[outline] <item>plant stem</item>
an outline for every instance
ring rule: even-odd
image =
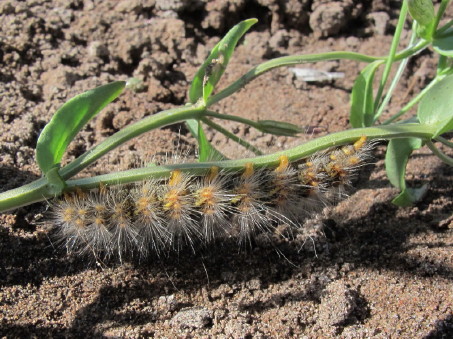
[[[452,166],[453,166],[453,158],[452,158],[445,154],[437,148],[431,140],[427,140],[426,143],[426,144],[431,151],[444,162],[449,165]]]
[[[403,50],[399,53],[395,55],[394,60],[394,62],[402,60],[410,56],[413,56],[419,53],[428,46],[430,45],[430,41],[429,41],[422,39],[419,41],[413,46],[409,48]],[[385,60],[388,58],[381,58]]]
[[[450,1],[451,0],[442,0],[437,13],[435,20],[435,26],[434,24],[435,29],[436,29]],[[443,27],[441,29],[439,32],[440,34],[448,28],[453,22],[451,21],[448,23]]]
[[[372,62],[381,59],[378,57],[374,57],[352,52],[345,52],[342,51],[338,52],[330,52],[318,54],[313,54],[288,56],[272,59],[254,67],[244,75],[229,86],[217,94],[211,97],[207,101],[207,105],[208,107],[224,98],[229,96],[243,87],[248,83],[257,77],[275,68],[299,64],[313,62],[333,60],[344,59],[354,60],[364,62]]]
[[[441,37],[443,33],[445,33],[452,25],[453,27],[453,20],[451,20],[448,22],[438,30],[435,34],[435,38]]]
[[[453,148],[453,142],[450,141],[446,139],[441,136],[438,136],[434,139],[436,140],[451,148]]]
[[[146,179],[151,177],[156,178],[164,178],[169,176],[171,171],[176,169],[196,175],[206,173],[212,166],[216,166],[222,169],[232,171],[237,171],[242,169],[246,163],[253,163],[256,168],[277,166],[279,162],[279,157],[283,155],[287,156],[291,162],[298,161],[307,157],[319,151],[349,143],[354,142],[362,136],[366,136],[369,140],[376,139],[389,139],[413,137],[429,140],[433,134],[435,129],[430,126],[422,124],[408,124],[404,125],[395,125],[380,127],[371,127],[352,129],[331,134],[318,138],[314,139],[303,144],[287,150],[277,152],[272,154],[249,158],[211,162],[178,164],[136,169],[93,177],[66,181],[69,188],[79,187],[83,189],[97,188],[101,182],[105,184],[125,184]]]
[[[259,130],[259,125],[260,124],[255,121],[241,117],[233,115],[227,114],[223,114],[217,113],[213,111],[207,110],[204,115],[224,120],[228,120],[237,122],[251,126]]]
[[[254,67],[249,71],[227,87],[215,95],[210,97],[207,101],[207,107],[229,96],[245,86],[249,82],[266,72],[279,67],[284,67],[299,64],[314,62],[334,60],[353,60],[368,63],[379,60],[387,60],[387,56],[381,57],[375,57],[353,52],[337,51],[318,54],[288,56],[272,59]],[[398,61],[415,54],[419,52],[431,43],[428,41],[422,40],[412,47],[402,51],[394,56],[394,61]]]
[[[47,185],[47,179],[44,177],[41,178],[23,186],[4,192],[0,193],[0,213],[13,209],[31,204],[37,202],[45,200],[52,197],[52,196],[48,194]]]
[[[408,8],[407,0],[404,0],[401,8],[399,17],[397,25],[389,53],[381,80],[376,96],[375,100],[375,104],[374,106],[376,111],[380,103],[383,92],[391,70],[392,65],[395,60],[396,51],[400,40],[401,33],[403,29],[407,14]],[[375,120],[377,118],[375,115]]]
[[[388,139],[414,137],[429,141],[435,130],[432,126],[421,124],[407,124],[376,127],[359,128],[339,132],[318,138],[307,142],[294,148],[268,155],[236,160],[230,160],[211,162],[157,166],[143,168],[108,174],[87,178],[66,181],[68,191],[77,187],[84,189],[98,188],[101,183],[109,185],[130,183],[152,177],[157,178],[164,178],[169,176],[172,170],[177,169],[197,175],[206,173],[213,165],[225,170],[236,171],[241,170],[245,164],[251,162],[257,167],[278,166],[280,155],[287,155],[290,161],[297,161],[305,158],[319,151],[355,141],[362,136],[366,136],[370,139]],[[41,178],[29,184],[0,194],[0,212],[27,205],[53,197],[49,190],[45,178]],[[85,163],[80,163],[74,170],[79,168]]]
[[[398,68],[398,69],[383,100],[375,114],[373,124],[377,121],[382,114],[391,98],[394,90],[400,79],[407,65],[409,58],[402,59],[402,61]],[[409,44],[409,48],[414,44],[416,37],[417,22],[415,20],[412,26],[412,33],[411,38]]]

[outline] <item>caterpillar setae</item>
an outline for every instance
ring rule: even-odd
[[[372,145],[363,137],[351,145],[333,148],[292,163],[286,156],[280,156],[278,166],[271,168],[255,168],[252,162],[246,164],[242,170],[233,172],[214,166],[204,175],[195,175],[175,169],[167,179],[149,179],[136,184],[110,187],[102,186],[92,191],[67,193],[61,198],[51,203],[58,236],[70,252],[110,256],[138,255],[144,257],[152,253],[158,254],[188,245],[193,248],[200,243],[204,244],[226,237],[236,237],[241,246],[251,241],[259,233],[275,233],[279,224],[287,224],[292,229],[300,227],[300,222],[308,215],[345,195],[344,188],[349,185],[358,168],[367,162]]]

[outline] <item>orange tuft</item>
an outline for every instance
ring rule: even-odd
[[[171,176],[168,185],[172,187],[176,186],[182,182],[183,176],[181,171],[179,170],[175,170],[171,172]]]
[[[200,206],[204,205],[207,206],[211,206],[215,205],[216,201],[214,191],[214,187],[210,186],[200,189],[197,193],[197,198],[195,204],[196,206]]]
[[[355,165],[359,164],[361,160],[360,159],[360,158],[356,156],[353,156],[349,158],[348,161],[349,165]]]
[[[346,156],[350,156],[351,155],[354,153],[353,148],[354,147],[349,146],[345,146],[341,148],[341,150]]]
[[[65,222],[69,222],[73,220],[75,214],[75,210],[73,208],[69,207],[67,208],[65,208],[63,212],[63,221]]]
[[[212,166],[210,169],[209,173],[207,178],[208,182],[212,182],[218,175],[219,171],[219,167],[215,166]]]
[[[85,228],[86,224],[84,220],[81,218],[77,218],[75,221],[75,226],[80,229],[83,228]]]
[[[365,136],[361,136],[361,138],[355,142],[353,146],[356,151],[362,148],[364,145],[367,139],[367,137]]]
[[[97,225],[105,225],[105,219],[101,217],[96,217],[94,220],[94,224]]]
[[[287,156],[285,155],[283,155],[279,157],[279,165],[275,170],[276,173],[281,173],[285,171],[288,168],[289,164],[289,160]]]
[[[243,175],[242,173],[242,178],[247,179],[249,179],[254,173],[254,167],[253,163],[250,162],[245,164],[245,169]]]
[[[171,190],[165,194],[163,208],[166,210],[173,210],[173,213],[182,209],[183,203],[181,199],[181,193],[179,190],[173,189]]]

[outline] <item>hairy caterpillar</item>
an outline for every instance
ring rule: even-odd
[[[362,137],[352,145],[334,148],[293,163],[285,156],[280,156],[278,167],[255,169],[253,163],[247,163],[241,171],[232,173],[213,166],[206,175],[194,175],[174,169],[168,179],[152,179],[133,185],[107,187],[102,186],[97,190],[86,192],[81,191],[67,194],[53,203],[53,217],[57,225],[59,235],[69,252],[102,254],[108,256],[138,255],[146,256],[150,253],[160,253],[187,245],[193,248],[198,243],[207,243],[223,237],[236,237],[241,245],[248,242],[257,234],[276,232],[278,224],[286,224],[292,228],[297,228],[303,218],[344,195],[344,187],[348,185],[359,167],[365,163],[372,146]]]

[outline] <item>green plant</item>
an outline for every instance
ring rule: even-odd
[[[126,184],[151,178],[168,178],[174,170],[196,175],[208,173],[213,167],[226,171],[239,171],[250,162],[257,168],[274,168],[278,166],[281,156],[286,156],[291,162],[300,160],[322,150],[354,142],[363,136],[369,139],[390,140],[386,158],[386,168],[390,182],[402,191],[393,202],[402,206],[415,202],[420,195],[420,190],[407,188],[404,178],[406,162],[413,150],[425,143],[440,159],[453,166],[453,159],[440,151],[433,142],[440,142],[451,148],[453,144],[441,135],[453,130],[453,95],[453,68],[452,64],[453,48],[453,20],[442,26],[438,27],[449,1],[443,0],[437,12],[431,11],[432,1],[415,1],[403,1],[396,30],[389,54],[382,57],[369,56],[351,52],[338,52],[280,57],[258,65],[224,89],[213,95],[213,91],[225,70],[239,40],[257,20],[253,19],[246,20],[233,27],[223,39],[214,47],[209,56],[197,72],[189,90],[189,101],[187,105],[158,113],[126,127],[64,167],[60,167],[60,162],[69,143],[86,123],[125,89],[127,83],[119,80],[84,93],[70,100],[59,109],[40,135],[36,150],[36,158],[43,175],[40,179],[21,187],[0,194],[0,211],[5,211],[61,195],[76,188],[87,189],[98,188],[101,184],[108,185]],[[235,116],[216,113],[208,109],[215,103],[231,95],[262,74],[274,68],[304,63],[345,59],[368,63],[356,80],[352,90],[350,119],[353,129],[321,137],[291,149],[267,155],[212,121],[211,118],[232,120],[247,124],[261,131],[278,135],[294,135],[302,131],[298,127],[284,122],[268,121],[253,121]],[[198,139],[199,163],[148,167],[86,178],[69,180],[75,175],[111,150],[134,137],[151,130],[179,122],[186,122],[191,132]],[[434,79],[413,99],[390,118],[383,122],[379,120],[410,57],[429,47],[439,54],[437,73]],[[227,159],[207,141],[203,128],[206,124],[254,152],[257,156],[253,158],[234,160]],[[407,18],[408,10],[414,18],[412,36],[409,46],[401,51],[397,52],[402,30]],[[382,65],[384,69],[375,94],[373,89],[376,72]],[[399,119],[419,102],[417,115],[403,120]],[[389,83],[390,69],[400,61],[395,78]]]

